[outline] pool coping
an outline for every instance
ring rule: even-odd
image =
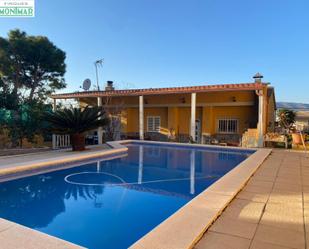
[[[112,148],[107,150],[102,148],[102,151],[83,151],[82,154],[71,154],[55,158],[56,159],[50,159],[46,161],[45,159],[35,160],[30,162],[22,163],[17,163],[13,164],[6,168],[0,168],[0,182],[7,180],[11,175],[12,178],[17,177],[20,175],[24,176],[25,172],[29,172],[30,175],[38,170],[47,169],[47,170],[52,169],[56,170],[64,168],[65,165],[96,158],[104,157],[108,156],[127,152],[128,148],[120,144],[116,145],[113,143],[108,143],[106,144]],[[61,151],[69,151],[65,149]]]
[[[82,155],[72,154],[56,158],[48,161],[40,160],[24,163],[18,163],[12,167],[0,169],[0,182],[7,181],[22,177],[68,168],[76,166],[78,162],[98,158],[107,157],[106,160],[111,158],[106,156],[113,156],[127,152],[128,148],[120,143],[116,144],[111,142],[107,144],[112,148],[108,150],[96,151],[91,151],[83,153]],[[28,248],[37,249],[41,249],[43,244],[45,248],[80,249],[86,248],[81,246],[54,236],[41,232],[11,221],[1,218],[0,219],[0,244],[7,249]],[[61,164],[60,168],[54,166]]]
[[[0,177],[8,176],[6,180],[10,180],[10,175],[15,177],[26,172],[32,175],[37,170],[58,170],[63,168],[53,167],[60,164],[65,164],[87,160],[110,155],[110,156],[125,152],[129,149],[124,144],[131,143],[173,145],[179,147],[212,148],[245,151],[255,151],[252,155],[242,162],[197,196],[136,242],[129,249],[142,249],[140,248],[155,249],[167,248],[172,249],[185,249],[192,248],[199,240],[207,229],[216,219],[242,188],[271,152],[271,149],[256,149],[195,144],[188,144],[169,142],[130,140],[123,140],[119,141],[106,142],[112,149],[85,153],[82,155],[69,155],[45,162],[39,161],[16,165],[16,167],[0,169]],[[39,240],[42,245],[42,243],[53,244],[52,248],[83,248],[83,247],[50,235],[35,230],[7,220],[0,218],[0,240],[4,232],[8,233],[8,236],[11,241],[11,248],[16,248],[16,243],[32,243],[30,248],[40,248],[35,246]],[[26,239],[30,236],[38,238],[36,239]],[[18,236],[16,236],[16,228],[18,228]]]
[[[128,248],[131,249],[159,249],[163,248],[176,249],[186,249],[193,248],[214,221],[220,216],[223,211],[242,189],[251,177],[270,154],[272,149],[254,149],[254,153],[210,186],[196,197],[186,204],[144,236]],[[222,146],[215,146],[193,144],[193,147],[210,148],[218,148],[222,149]],[[252,149],[235,147],[226,147],[227,149],[232,148],[237,150],[250,151]],[[158,142],[155,143],[169,145],[170,143]],[[148,141],[142,141],[141,143],[148,143]],[[186,144],[182,146],[191,146]],[[171,143],[172,144],[179,145],[176,143]]]

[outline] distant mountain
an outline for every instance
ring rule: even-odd
[[[309,111],[309,104],[301,103],[285,102],[277,102],[276,105],[277,105],[277,109],[289,109],[297,111]]]

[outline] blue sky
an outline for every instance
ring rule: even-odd
[[[101,87],[106,80],[113,80],[118,88],[138,88],[250,82],[254,73],[258,71],[264,75],[264,80],[271,83],[276,89],[276,97],[278,101],[292,101],[309,103],[308,71],[309,67],[309,1],[303,0],[188,0],[95,0],[87,1],[75,0],[36,0],[36,18],[0,18],[0,35],[5,36],[10,29],[18,28],[32,35],[45,35],[67,54],[67,72],[65,77],[68,87],[65,91],[77,91],[85,78],[89,78],[95,83],[95,69],[93,63],[96,59],[105,58],[104,67],[99,69]]]

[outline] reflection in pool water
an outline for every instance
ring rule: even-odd
[[[195,149],[167,146],[130,144],[127,156],[107,161],[98,161],[94,163],[85,163],[81,166],[0,183],[0,217],[11,220],[29,227],[89,248],[126,248],[144,235],[230,170],[250,155],[251,152],[238,152],[226,150],[213,150]]]

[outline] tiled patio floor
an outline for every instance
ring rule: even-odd
[[[305,157],[304,153],[275,150],[272,153],[253,176],[245,187],[237,196],[209,229],[195,247],[195,249],[273,249],[305,248],[309,247],[309,158]]]

